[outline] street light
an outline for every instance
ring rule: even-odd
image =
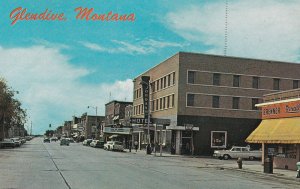
[[[97,126],[97,108],[99,107],[95,106],[96,107],[92,106],[88,106],[87,108],[94,108],[96,112],[95,127],[96,125],[96,138],[98,138],[97,135],[97,129],[98,131]]]

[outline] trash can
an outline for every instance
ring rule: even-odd
[[[151,146],[149,143],[146,147],[146,150],[147,154],[151,154],[152,151]]]
[[[264,173],[267,173],[272,174],[273,172],[273,159],[271,158],[266,158],[264,161]]]

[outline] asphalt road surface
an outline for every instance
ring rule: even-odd
[[[19,148],[11,149],[0,149],[0,189],[71,189],[136,189],[203,189],[244,189],[291,188],[300,188],[299,186],[267,177],[263,177],[259,175],[243,173],[232,170],[225,170],[214,167],[207,167],[209,159],[172,157],[156,157],[149,155],[121,152],[113,152],[100,149],[83,146],[78,143],[73,143],[68,146],[60,146],[59,142],[43,143],[40,137],[28,142]],[[210,160],[213,162],[219,160]]]

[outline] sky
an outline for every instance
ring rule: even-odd
[[[132,0],[52,0],[0,0],[0,76],[6,79],[8,85],[20,92],[14,96],[22,102],[22,107],[27,110],[28,120],[24,127],[28,130],[32,121],[32,134],[43,134],[51,123],[53,129],[72,119],[72,116],[80,116],[86,112],[90,115],[95,115],[95,109],[87,106],[97,107],[97,115],[105,115],[105,104],[112,100],[133,101],[133,86],[132,79],[180,51],[220,55],[224,55],[226,0],[154,0],[150,1]],[[227,0],[227,44],[226,55],[231,56],[282,61],[300,63],[300,0]],[[93,9],[92,14],[115,14],[131,16],[128,21],[110,21],[75,19],[80,12],[74,10],[79,7]],[[59,15],[63,14],[60,20],[26,20],[25,14],[41,14],[45,12]]]

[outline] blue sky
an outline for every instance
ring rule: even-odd
[[[98,115],[104,115],[104,104],[112,100],[132,100],[132,79],[143,72],[180,51],[196,52],[222,55],[224,46],[225,0],[206,1],[194,0],[155,0],[151,1],[129,0],[58,0],[54,1],[44,0],[1,0],[0,13],[0,77],[4,77],[10,86],[19,91],[16,97],[21,100],[30,117],[26,127],[33,121],[33,133],[43,133],[51,122],[54,129],[66,120],[70,120],[73,115],[79,116],[83,113],[95,114],[95,109],[87,109],[87,106],[98,106]],[[228,42],[227,55],[232,56],[277,60],[300,63],[300,2],[296,0],[283,1],[279,0],[254,1],[228,0]],[[135,14],[135,22],[109,22],[76,20],[77,13],[73,10],[78,7],[94,8],[94,13],[103,14],[110,12],[122,14]],[[18,21],[13,26],[9,15],[17,7],[27,8],[27,12],[34,13],[42,13],[47,9],[55,13],[65,13],[66,21]]]

